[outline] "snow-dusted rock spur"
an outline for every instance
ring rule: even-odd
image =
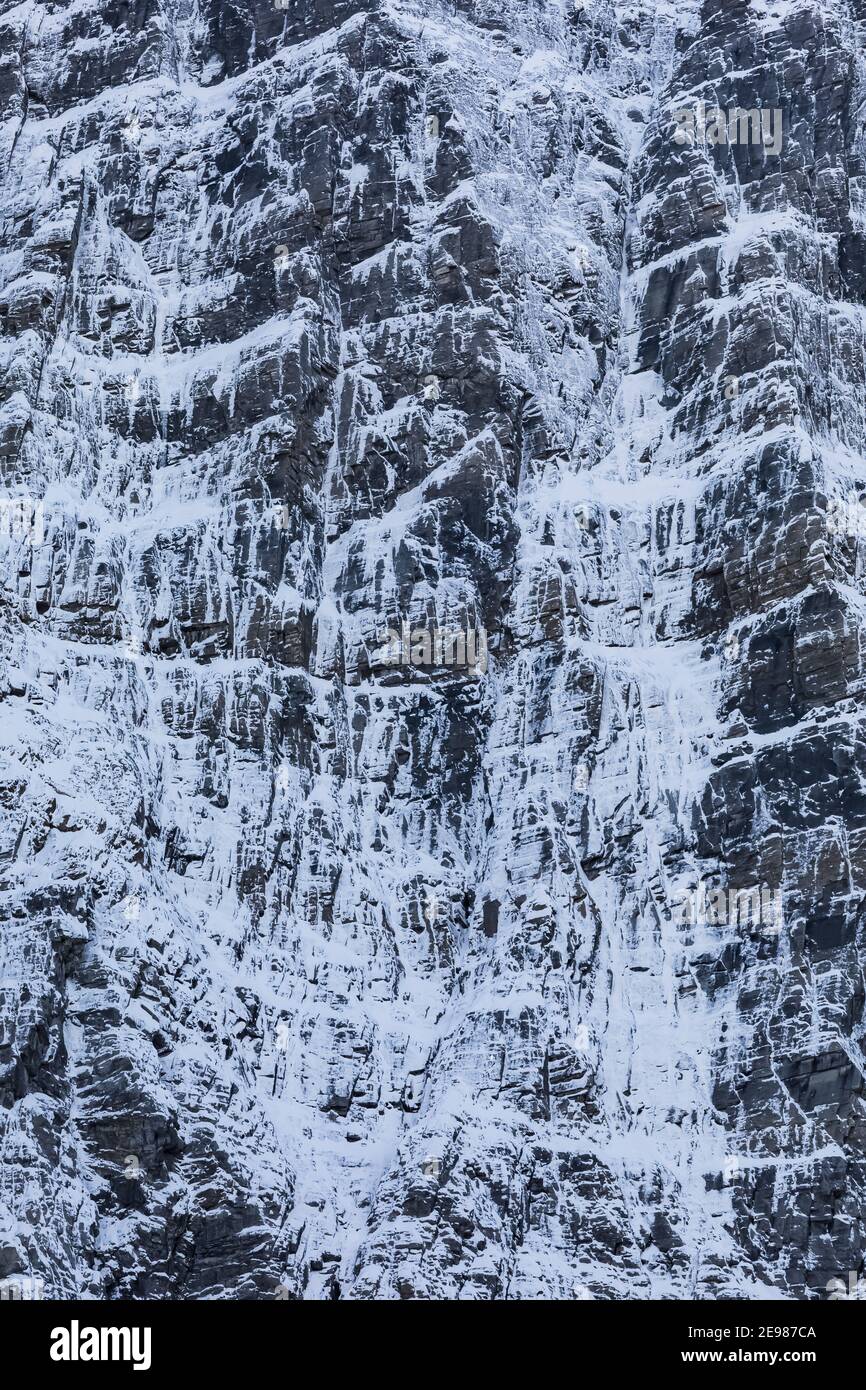
[[[107,1299],[819,1299],[863,1264],[866,527],[866,28],[864,0],[633,0],[138,0],[25,0],[0,16],[0,652],[0,1281],[40,1280],[47,1296]]]

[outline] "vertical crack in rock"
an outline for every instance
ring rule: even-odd
[[[24,2],[0,17],[0,332],[0,1280],[40,1277],[50,1297],[161,1299],[814,1299],[863,1260],[864,563],[866,226],[862,4],[539,0],[164,0],[139,8]]]

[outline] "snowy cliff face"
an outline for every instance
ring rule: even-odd
[[[866,484],[866,77],[863,0],[584,0],[139,0],[24,1],[0,16],[0,329],[0,644],[0,1277],[40,1276],[50,1296],[98,1298],[816,1298],[864,1259],[863,959],[866,834],[864,687]],[[484,662],[394,661],[403,625],[487,636]],[[779,121],[756,140],[712,136],[706,110],[759,109]]]

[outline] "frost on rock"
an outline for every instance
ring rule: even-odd
[[[864,687],[866,434],[862,16],[855,3],[445,0],[171,0],[146,8],[22,3],[2,15],[0,271],[0,1278],[41,1279],[47,1297],[219,1299],[815,1299],[864,1259],[863,945],[866,862]]]

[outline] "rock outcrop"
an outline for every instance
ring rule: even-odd
[[[866,890],[866,506],[866,75],[863,2],[644,0],[202,0],[25,0],[0,17],[0,523],[0,1278],[39,1277],[51,1297],[163,1299],[817,1299],[864,1261],[863,961]],[[432,635],[412,660],[404,632]]]

